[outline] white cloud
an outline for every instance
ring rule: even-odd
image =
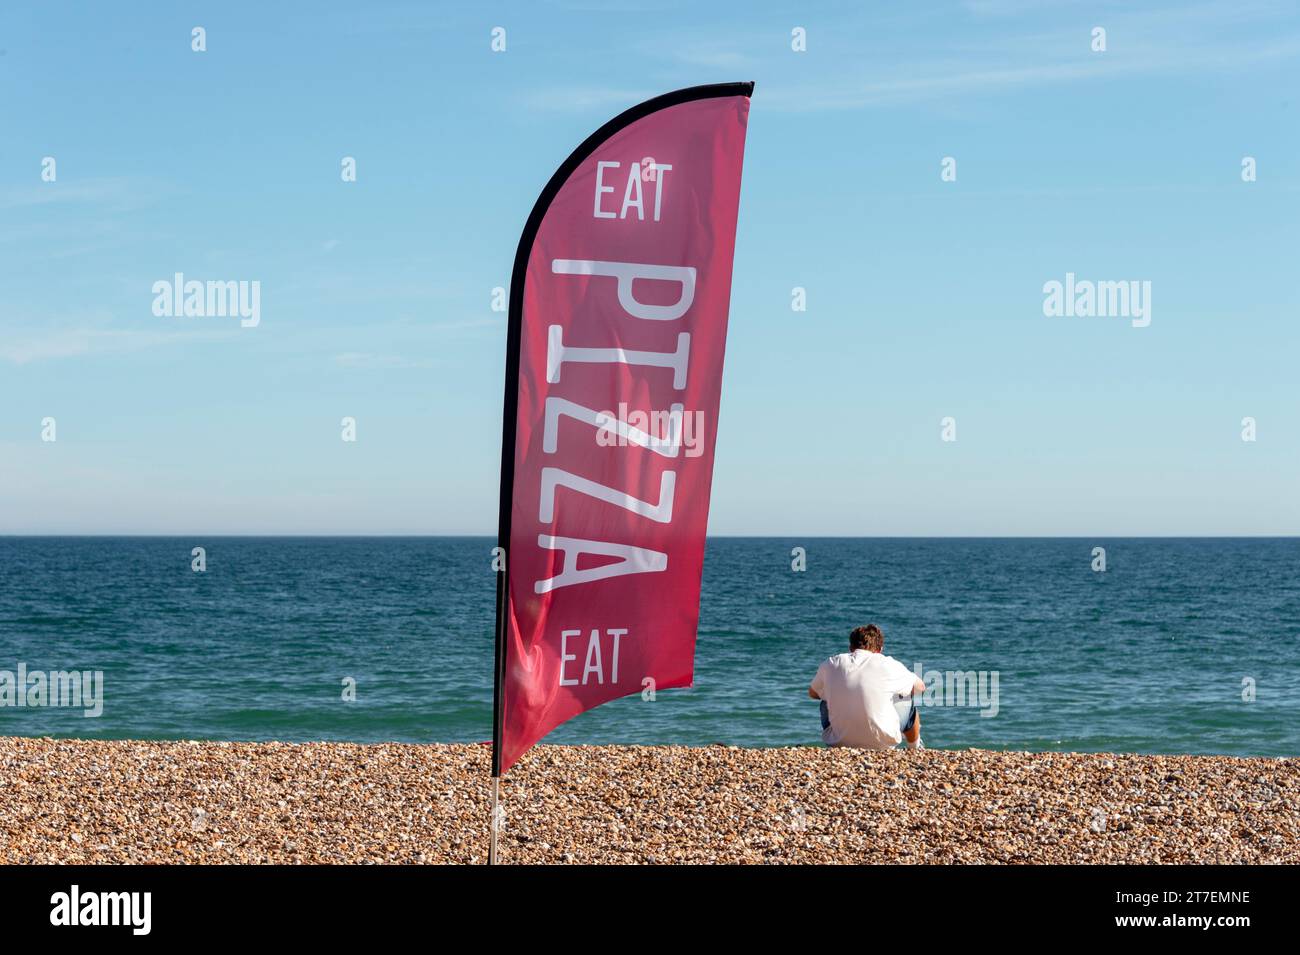
[[[1141,21],[1126,23],[1115,17],[1108,18],[1109,52],[1091,53],[1086,29],[1076,33],[1009,37],[974,52],[964,49],[947,58],[921,62],[873,65],[854,76],[822,77],[815,81],[760,83],[756,95],[764,107],[790,111],[847,110],[959,97],[993,91],[1037,88],[1046,85],[1101,81],[1137,75],[1182,75],[1242,69],[1300,57],[1300,35],[1279,35],[1262,42],[1231,40],[1215,30],[1211,22],[1195,32],[1176,35],[1162,33]]]
[[[82,204],[103,206],[114,212],[130,211],[169,193],[172,189],[159,183],[119,177],[77,179],[65,166],[59,165],[59,179],[53,182],[42,182],[37,179],[38,170],[33,170],[31,185],[13,187],[0,191],[0,209],[17,209],[54,204]]]
[[[401,355],[385,354],[376,354],[361,352],[347,352],[334,356],[334,362],[341,367],[360,370],[425,368],[433,366],[431,362],[412,359]]]
[[[114,353],[133,352],[154,347],[187,344],[225,339],[237,333],[228,330],[223,332],[119,330],[89,327],[75,327],[53,331],[24,339],[16,339],[8,335],[0,344],[0,360],[20,365],[38,361],[78,357],[95,353]]]
[[[653,97],[657,91],[604,88],[596,86],[581,86],[570,85],[539,88],[533,90],[525,96],[525,105],[532,109],[559,112],[586,112],[596,110],[621,111]]]

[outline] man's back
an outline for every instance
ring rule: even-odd
[[[898,744],[902,738],[897,710],[894,706],[895,697],[911,693],[917,677],[898,661],[881,653],[859,649],[834,656],[822,663],[812,684],[812,690],[828,705],[830,724],[823,732],[823,740],[827,745],[874,749],[888,749]]]

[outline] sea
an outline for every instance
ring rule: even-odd
[[[916,671],[929,687],[920,715],[927,747],[1292,756],[1300,752],[1300,538],[1205,539],[711,538],[707,545],[693,688],[632,695],[583,714],[552,732],[547,742],[770,746],[818,745],[821,724],[806,689],[821,660],[845,650],[851,628],[873,621],[885,631],[885,652]],[[284,538],[0,537],[0,735],[91,738],[476,743],[491,736],[495,580],[488,537]],[[20,666],[27,672],[101,672],[100,714],[83,707],[17,706],[12,688]]]

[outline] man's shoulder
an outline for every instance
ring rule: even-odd
[[[902,662],[894,657],[882,655],[882,664],[887,668],[896,672],[911,673],[911,669]]]

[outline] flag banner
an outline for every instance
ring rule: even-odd
[[[650,100],[612,120],[581,145],[552,177],[529,217],[516,255],[510,295],[499,543],[505,550],[505,571],[499,574],[493,775],[500,775],[550,730],[579,713],[619,697],[691,685],[727,323],[750,83],[689,88]]]

